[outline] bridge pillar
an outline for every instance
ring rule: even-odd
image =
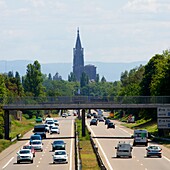
[[[5,138],[7,140],[9,140],[9,110],[5,110],[4,119],[4,123],[5,125],[4,124]]]
[[[85,109],[82,109],[82,137],[86,136],[85,127]]]

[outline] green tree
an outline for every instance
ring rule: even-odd
[[[27,68],[26,77],[25,75],[23,86],[24,84],[24,89],[26,93],[35,97],[43,96],[45,95],[44,91],[45,89],[42,83],[43,83],[43,79],[42,76],[43,76],[41,72],[41,66],[38,61],[34,61],[33,66],[32,64],[28,64]]]
[[[88,85],[89,83],[89,78],[87,74],[83,72],[80,79],[80,87],[82,88]]]

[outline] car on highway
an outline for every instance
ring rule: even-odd
[[[19,164],[21,162],[28,162],[33,163],[33,155],[30,149],[21,149],[21,150],[17,152],[17,163]]]
[[[52,147],[52,151],[59,150],[65,150],[66,148],[66,143],[62,140],[55,140],[55,142],[54,140],[52,144],[51,142]]]
[[[87,116],[88,119],[91,119],[91,114],[88,113]]]
[[[105,122],[104,118],[103,117],[99,117],[98,120],[100,122]]]
[[[92,125],[96,125],[96,127],[98,123],[97,119],[93,118],[90,122],[90,127]]]
[[[66,163],[67,165],[68,161],[68,155],[66,151],[64,150],[56,150],[53,155],[53,164],[58,163]]]
[[[55,133],[60,134],[60,130],[58,126],[53,126],[50,130],[50,134],[51,134]]]
[[[64,118],[68,117],[68,114],[67,113],[63,113],[62,116],[62,117],[66,117]]]
[[[162,150],[159,146],[153,145],[149,146],[145,149],[147,150],[146,156],[148,157],[157,156],[161,158],[162,156]]]
[[[134,138],[133,142],[133,146],[139,145],[143,145],[147,146],[148,144],[148,131],[146,130],[137,129],[135,130],[134,131],[134,135],[132,137]]]
[[[55,125],[54,121],[47,121],[47,123],[46,123],[49,127],[50,130],[54,125],[55,127]]]
[[[34,148],[36,150],[40,150],[42,153],[43,149],[43,145],[42,140],[33,140],[31,144]]]
[[[24,144],[23,149],[30,149],[32,154],[33,154],[33,157],[35,157],[35,150],[33,146],[31,145],[25,145]]]
[[[33,134],[35,135],[31,135],[30,140],[30,142],[29,142],[31,146],[32,141],[37,140],[42,140],[42,139],[41,135],[37,135]]]
[[[130,143],[128,143],[121,141],[123,142],[119,142],[115,148],[116,150],[116,157],[118,158],[123,157],[127,157],[132,158],[132,153],[131,153],[133,148]]]
[[[50,130],[48,125],[46,124],[44,124],[45,126],[46,131],[49,133]]]
[[[59,121],[55,119],[54,122],[55,125],[58,126],[59,126]]]
[[[47,132],[46,128],[44,124],[40,124],[42,125],[36,125],[34,126],[34,130],[33,131],[35,135],[39,135],[43,138],[41,139],[46,138],[46,132]]]
[[[107,128],[114,128],[115,130],[115,124],[113,122],[109,122],[107,126]]]
[[[109,125],[108,124],[110,121],[110,119],[106,119],[105,121],[105,125]]]

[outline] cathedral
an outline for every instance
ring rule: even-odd
[[[88,65],[84,65],[84,49],[82,47],[80,39],[79,30],[78,28],[77,33],[77,37],[76,41],[75,48],[73,48],[73,73],[75,76],[77,81],[80,81],[81,77],[81,76],[83,72],[87,74],[89,78],[89,80],[96,80],[96,68],[95,66],[90,64]]]

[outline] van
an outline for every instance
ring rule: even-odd
[[[133,134],[134,141],[133,142],[133,146],[139,145],[143,145],[147,146],[148,144],[148,134],[147,130],[134,130],[134,136]]]
[[[45,125],[43,123],[42,125],[38,125],[34,126],[34,130],[33,131],[35,135],[39,135],[43,138],[46,138],[46,134],[47,130]]]
[[[120,142],[116,145],[118,146],[114,148],[117,150],[116,153],[116,157],[118,158],[123,157],[127,157],[132,158],[132,153],[131,153],[133,148],[130,143],[122,142]]]

